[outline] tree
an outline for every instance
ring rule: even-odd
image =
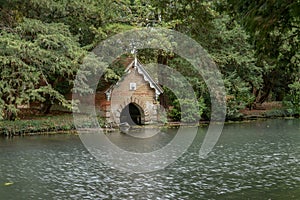
[[[211,33],[207,39],[210,42],[208,46],[210,54],[219,67],[223,75],[227,94],[227,118],[235,118],[240,116],[239,111],[247,106],[251,108],[254,101],[255,92],[262,87],[262,77],[263,69],[256,65],[257,61],[254,47],[250,42],[250,36],[241,25],[239,25],[237,21],[232,18],[225,13],[221,13],[214,21],[215,30]]]
[[[4,51],[1,51],[1,92],[2,106],[1,115],[8,119],[16,119],[19,106],[34,101],[44,102],[42,110],[45,113],[49,112],[52,105],[56,102],[62,105],[70,108],[72,103],[65,99],[64,94],[70,92],[72,81],[77,70],[80,62],[85,53],[79,46],[76,38],[70,32],[66,25],[58,23],[44,23],[38,20],[28,19],[24,19],[24,22],[21,23],[10,32],[1,31],[1,47]]]
[[[113,23],[117,18],[121,18],[122,7],[117,2],[119,1],[93,0],[29,0],[25,1],[19,0],[6,0],[1,9],[3,13],[2,17],[4,22],[3,26],[10,27],[19,23],[24,18],[36,19],[46,23],[62,23],[69,26],[71,33],[78,36],[81,46],[91,45],[94,40],[95,34],[92,29],[94,27],[98,28],[99,27],[104,26],[108,23]]]
[[[258,57],[257,65],[263,67],[263,87],[256,93],[256,101],[260,103],[266,101],[272,93],[275,100],[282,100],[289,89],[288,85],[299,79],[296,77],[300,66],[299,63],[299,39],[300,31],[299,27],[300,17],[300,0],[289,0],[285,1],[281,0],[271,0],[263,1],[257,0],[253,1],[247,0],[229,0],[227,1],[221,1],[221,9],[225,10],[241,22],[246,29],[250,34],[255,47],[257,59]]]
[[[0,44],[1,49],[0,56],[0,119],[2,118],[6,119],[13,120],[17,117],[18,109],[17,107],[21,105],[28,104],[32,100],[40,100],[43,98],[38,93],[35,87],[39,81],[41,73],[33,66],[28,62],[28,58],[32,52],[27,49],[33,47],[31,43],[21,39],[18,35],[2,32],[1,31]]]

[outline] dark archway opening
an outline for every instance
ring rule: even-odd
[[[126,122],[130,125],[140,125],[144,124],[144,120],[143,118],[144,114],[142,109],[137,105],[133,103],[129,103],[122,111],[120,117],[120,123],[122,123]]]

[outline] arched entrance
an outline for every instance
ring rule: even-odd
[[[140,106],[134,103],[130,103],[126,106],[125,106],[120,115],[120,123],[122,123],[126,122],[130,125],[143,125],[145,122],[144,112]]]

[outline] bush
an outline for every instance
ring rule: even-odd
[[[196,122],[198,122],[200,119],[203,112],[206,107],[203,99],[201,97],[198,101],[198,102],[193,101],[195,100],[187,99],[176,99],[173,103],[173,107],[169,110],[168,115],[169,117],[175,121],[179,121],[187,123]],[[184,112],[181,111],[184,110]]]
[[[295,81],[294,83],[289,85],[290,90],[288,95],[285,98],[283,102],[284,107],[293,115],[300,115],[300,83],[299,81]]]
[[[291,109],[276,109],[268,111],[263,115],[266,117],[272,118],[273,117],[289,117],[294,115],[294,111]]]

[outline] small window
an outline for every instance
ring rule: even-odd
[[[136,90],[136,83],[130,83],[130,90]]]

